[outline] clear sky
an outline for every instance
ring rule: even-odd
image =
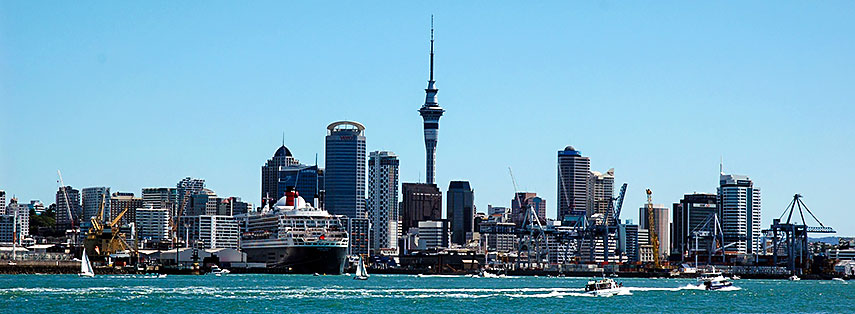
[[[368,150],[392,150],[401,157],[401,182],[424,180],[424,144],[418,108],[422,105],[428,72],[429,14],[436,14],[436,76],[439,102],[447,111],[441,122],[437,158],[437,180],[443,191],[454,178],[471,180],[479,212],[489,205],[508,206],[514,190],[506,168],[512,167],[520,188],[545,196],[550,218],[556,214],[556,152],[569,144],[591,157],[593,171],[615,168],[617,184],[630,183],[623,218],[636,219],[649,187],[656,203],[671,204],[690,192],[715,192],[722,156],[725,172],[749,175],[762,190],[764,226],[779,215],[797,192],[820,219],[845,235],[855,235],[851,196],[855,174],[855,108],[855,3],[848,1],[753,2],[617,1],[541,2],[407,1],[403,3],[287,1],[236,3],[212,1],[81,2],[1,1],[0,14],[0,188],[24,200],[39,199],[52,204],[57,185],[56,169],[62,169],[65,183],[74,187],[111,186],[113,191],[140,192],[141,187],[172,186],[184,176],[200,177],[221,196],[237,196],[259,204],[260,168],[283,141],[303,163],[323,162],[325,126],[336,120],[353,120],[365,123]]]

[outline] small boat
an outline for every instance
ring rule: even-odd
[[[79,277],[94,277],[95,274],[85,249],[85,247],[82,254],[81,269],[79,273],[78,272]]]
[[[318,277],[316,276],[321,276],[317,273],[313,273],[313,276]]]
[[[704,286],[706,290],[717,290],[728,287],[732,286],[731,280],[723,276],[720,272],[716,271],[714,267],[712,267],[708,270],[703,272],[697,280]]]
[[[227,269],[221,269],[218,265],[214,265],[211,267],[211,271],[210,273],[216,276],[221,276],[227,274],[228,274],[231,272]]]
[[[617,284],[613,279],[609,278],[604,278],[602,279],[588,282],[585,287],[585,292],[590,295],[601,296],[607,297],[612,296],[621,292],[622,284]]]
[[[158,274],[157,278],[166,278],[167,276],[167,274]]]
[[[794,275],[790,276],[788,279],[791,281],[798,281],[801,279],[798,276]]]
[[[847,282],[842,278],[832,278],[833,281],[837,281],[845,283]]]
[[[736,280],[741,280],[741,277],[737,275],[732,275],[730,279],[735,281]]]
[[[367,280],[369,277],[362,258],[360,255],[358,262],[356,273],[354,279],[361,280]]]

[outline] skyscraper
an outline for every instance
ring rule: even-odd
[[[402,233],[409,233],[411,228],[418,228],[419,221],[437,221],[442,219],[442,192],[435,184],[419,183],[402,183],[402,194],[403,200],[401,206]]]
[[[384,248],[397,248],[398,234],[398,222],[399,218],[398,205],[399,160],[394,153],[385,151],[370,152],[369,161],[368,198],[367,211],[373,228],[372,249],[376,252]]]
[[[111,196],[109,187],[87,187],[89,188],[82,188],[83,220],[81,224],[86,225],[90,222],[90,218],[98,215],[103,199],[104,206],[100,219],[103,221],[109,217],[110,212]]]
[[[365,218],[366,153],[366,138],[364,134],[365,127],[361,123],[350,121],[339,121],[330,124],[327,128],[328,133],[325,139],[326,146],[325,163],[325,196],[324,205],[326,210],[332,214],[339,215],[344,215],[350,218]]]
[[[431,27],[430,52],[430,74],[427,88],[425,89],[426,97],[424,105],[420,108],[419,112],[423,119],[424,133],[426,152],[426,183],[431,184],[436,184],[435,180],[436,168],[435,170],[436,148],[438,139],[439,121],[445,110],[438,105],[437,98],[437,94],[438,90],[434,80],[434,54],[433,21]]]
[[[672,220],[673,224],[672,245],[672,251],[678,252],[683,256],[690,251],[700,250],[704,252],[708,251],[709,241],[705,239],[697,242],[698,248],[695,244],[693,232],[709,232],[711,235],[714,231],[714,221],[712,221],[704,227],[705,221],[712,215],[718,213],[717,204],[717,196],[714,194],[694,193],[684,195],[683,199],[678,203],[673,204]]]
[[[143,188],[142,192],[143,208],[168,209],[171,214],[177,206],[177,188],[172,188],[162,187],[160,188]]]
[[[6,192],[2,190],[0,190],[0,215],[5,214],[5,209],[6,205],[5,200],[6,202]]]
[[[73,227],[79,227],[80,217],[82,214],[82,209],[80,205],[80,194],[79,190],[74,189],[70,186],[64,186],[59,188],[56,194],[56,223],[58,228],[68,229]]]
[[[320,199],[320,192],[323,188],[323,170],[316,166],[311,166],[302,164],[292,156],[291,151],[283,145],[277,149],[272,158],[268,159],[261,169],[262,181],[261,200],[270,200],[274,203],[281,198],[289,187],[293,187],[302,198],[307,202],[314,205],[316,200]]]
[[[583,219],[587,212],[588,198],[587,187],[588,189],[588,178],[590,170],[590,158],[582,156],[580,151],[578,151],[572,146],[567,146],[564,150],[558,151],[558,219],[566,221],[578,225]]]
[[[759,253],[761,242],[761,204],[760,189],[754,187],[752,182],[748,176],[740,175],[726,175],[722,173],[720,177],[720,186],[717,191],[720,217],[725,244],[736,243],[732,248],[740,254],[746,254]]]
[[[654,226],[649,226],[648,222],[647,205],[642,206],[639,210],[639,229],[646,229],[649,231],[647,236],[650,237],[650,233],[655,231],[659,242],[659,247],[657,251],[660,257],[667,257],[670,253],[670,248],[671,244],[670,237],[671,226],[669,213],[669,209],[665,206],[661,204],[653,204],[654,222]],[[648,237],[647,241],[652,245],[652,241]]]
[[[602,214],[606,216],[609,224],[613,225],[614,221],[613,217],[612,208],[613,204],[611,200],[614,194],[614,170],[613,168],[603,173],[596,171],[590,171],[588,183],[588,202],[586,214],[589,220],[593,214]]]
[[[470,186],[469,181],[451,181],[447,193],[447,218],[451,225],[452,232],[451,237],[453,243],[464,245],[466,244],[466,233],[474,231],[474,216],[475,212],[474,205],[474,191]]]

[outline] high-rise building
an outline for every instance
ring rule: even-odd
[[[6,213],[0,216],[0,243],[11,244],[16,241],[20,247],[23,239],[29,235],[29,208],[27,204],[19,204],[15,198],[12,198],[6,209]]]
[[[370,152],[369,160],[368,199],[367,209],[369,218],[372,223],[373,233],[372,249],[377,253],[381,249],[397,249],[399,235],[398,228],[399,215],[398,210],[399,161],[395,153],[384,151]]]
[[[169,216],[169,209],[163,208],[141,208],[136,211],[135,223],[137,232],[137,238],[142,242],[158,243],[170,241]]]
[[[588,193],[587,218],[590,219],[593,214],[602,214],[608,218],[608,224],[614,225],[613,212],[613,205],[612,198],[614,194],[614,170],[613,168],[603,173],[596,171],[590,171],[588,181]]]
[[[329,213],[337,215],[344,215],[350,218],[365,218],[366,160],[366,138],[364,134],[365,127],[358,122],[346,121],[333,122],[327,127],[325,163],[325,192],[324,207]]]
[[[2,190],[0,190],[0,215],[5,214],[6,202],[6,192]]]
[[[442,193],[438,187],[434,184],[420,183],[402,183],[402,194],[403,200],[401,205],[402,229],[404,233],[408,233],[410,228],[418,228],[419,221],[426,221],[430,220],[435,221],[442,219]]]
[[[437,104],[437,94],[438,90],[434,79],[434,49],[433,26],[431,28],[430,51],[430,71],[428,85],[425,90],[426,94],[425,103],[418,111],[423,119],[424,134],[426,151],[426,183],[431,184],[436,184],[435,180],[436,168],[435,170],[436,148],[438,139],[439,121],[445,110]]]
[[[186,216],[185,212],[187,211],[190,204],[190,198],[193,195],[200,194],[204,188],[205,184],[205,179],[195,179],[190,177],[186,177],[178,182],[176,185],[176,210],[171,217]]]
[[[136,210],[143,207],[143,199],[134,197],[134,193],[126,192],[115,192],[111,195],[110,204],[110,212],[107,220],[111,221],[124,211],[125,213],[120,220],[120,225],[125,225],[131,222],[135,222]]]
[[[370,220],[367,218],[342,218],[346,221],[345,228],[349,235],[348,248],[348,255],[366,255],[371,254],[369,250],[372,242],[371,238],[372,228]]]
[[[292,155],[291,151],[283,144],[275,152],[272,158],[267,160],[267,162],[261,167],[261,176],[262,180],[261,187],[261,200],[269,199],[278,200],[282,195],[279,194],[280,172],[281,167],[288,167],[294,165],[299,165],[299,163]]]
[[[470,186],[469,181],[451,181],[447,193],[447,219],[451,222],[452,235],[451,233],[452,242],[461,245],[466,245],[466,233],[474,231],[474,216],[475,212],[474,199],[474,191]]]
[[[251,203],[243,202],[240,197],[228,197],[230,198],[223,199],[220,203],[220,209],[218,209],[218,212],[226,213],[230,213],[229,215],[235,216],[238,215],[245,214],[253,210],[253,204]]]
[[[630,262],[636,262],[640,261],[639,251],[639,230],[638,225],[632,223],[628,221],[623,227],[625,231],[625,254]]]
[[[83,213],[80,204],[80,194],[79,190],[74,189],[70,186],[64,186],[59,188],[56,194],[56,223],[58,228],[67,229],[74,227],[79,228],[80,217]]]
[[[261,168],[262,182],[262,194],[263,206],[268,202],[275,203],[278,199],[282,197],[289,187],[293,187],[301,197],[309,203],[320,206],[320,194],[323,189],[324,179],[324,172],[317,165],[313,166],[301,164],[292,155],[290,150],[283,145],[277,149],[272,158],[268,160]]]
[[[142,194],[143,206],[144,208],[165,209],[169,209],[170,216],[177,207],[177,188],[160,187],[158,188],[143,188],[141,194]]]
[[[725,244],[737,243],[727,251],[735,251],[739,254],[751,254],[760,252],[762,230],[761,221],[761,204],[760,189],[754,187],[753,183],[748,176],[740,175],[726,175],[722,173],[720,177],[720,185],[717,191],[721,225]]]
[[[684,256],[691,255],[689,252],[707,252],[709,249],[709,241],[703,240],[697,242],[697,248],[694,239],[694,232],[713,234],[714,230],[714,220],[705,225],[705,221],[718,212],[717,205],[717,198],[716,194],[694,193],[684,195],[683,199],[678,203],[673,203],[673,229],[671,250]]]
[[[110,213],[111,196],[109,187],[89,187],[82,189],[83,221],[80,223],[87,226],[90,222],[90,218],[97,216],[101,208],[102,201],[103,201],[104,207],[100,218],[102,222],[107,219]]]
[[[232,216],[233,214],[232,209],[227,199],[219,198],[214,191],[205,188],[197,194],[191,195],[187,211],[183,214],[186,216],[198,216],[202,215],[215,216]]]
[[[184,241],[188,246],[192,247],[208,249],[223,248],[238,248],[239,242],[239,226],[235,218],[231,216],[210,215],[190,216],[179,217],[178,233],[178,237]]]
[[[526,192],[517,192],[511,202],[511,212],[513,223],[520,227],[524,223],[526,211],[531,206],[541,223],[546,223],[546,201],[540,197],[538,197],[536,193]]]
[[[665,205],[659,204],[653,204],[654,221],[654,225],[652,228],[648,223],[647,206],[642,206],[639,210],[639,228],[649,230],[651,229],[656,232],[659,242],[659,246],[657,253],[661,257],[667,257],[670,253],[670,247],[671,243],[670,238],[671,225],[670,220],[669,209]],[[652,241],[648,238],[647,241],[652,245]],[[650,236],[648,231],[648,237]]]
[[[590,171],[590,158],[582,156],[581,152],[577,150],[572,146],[567,146],[564,150],[558,151],[558,219],[568,222],[571,225],[580,225],[584,218],[587,212],[588,198],[588,178]]]

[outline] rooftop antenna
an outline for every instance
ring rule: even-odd
[[[283,130],[282,135],[282,146],[284,146],[284,141],[285,133]]]
[[[723,171],[723,156],[720,156],[720,174],[722,175],[726,174]]]

